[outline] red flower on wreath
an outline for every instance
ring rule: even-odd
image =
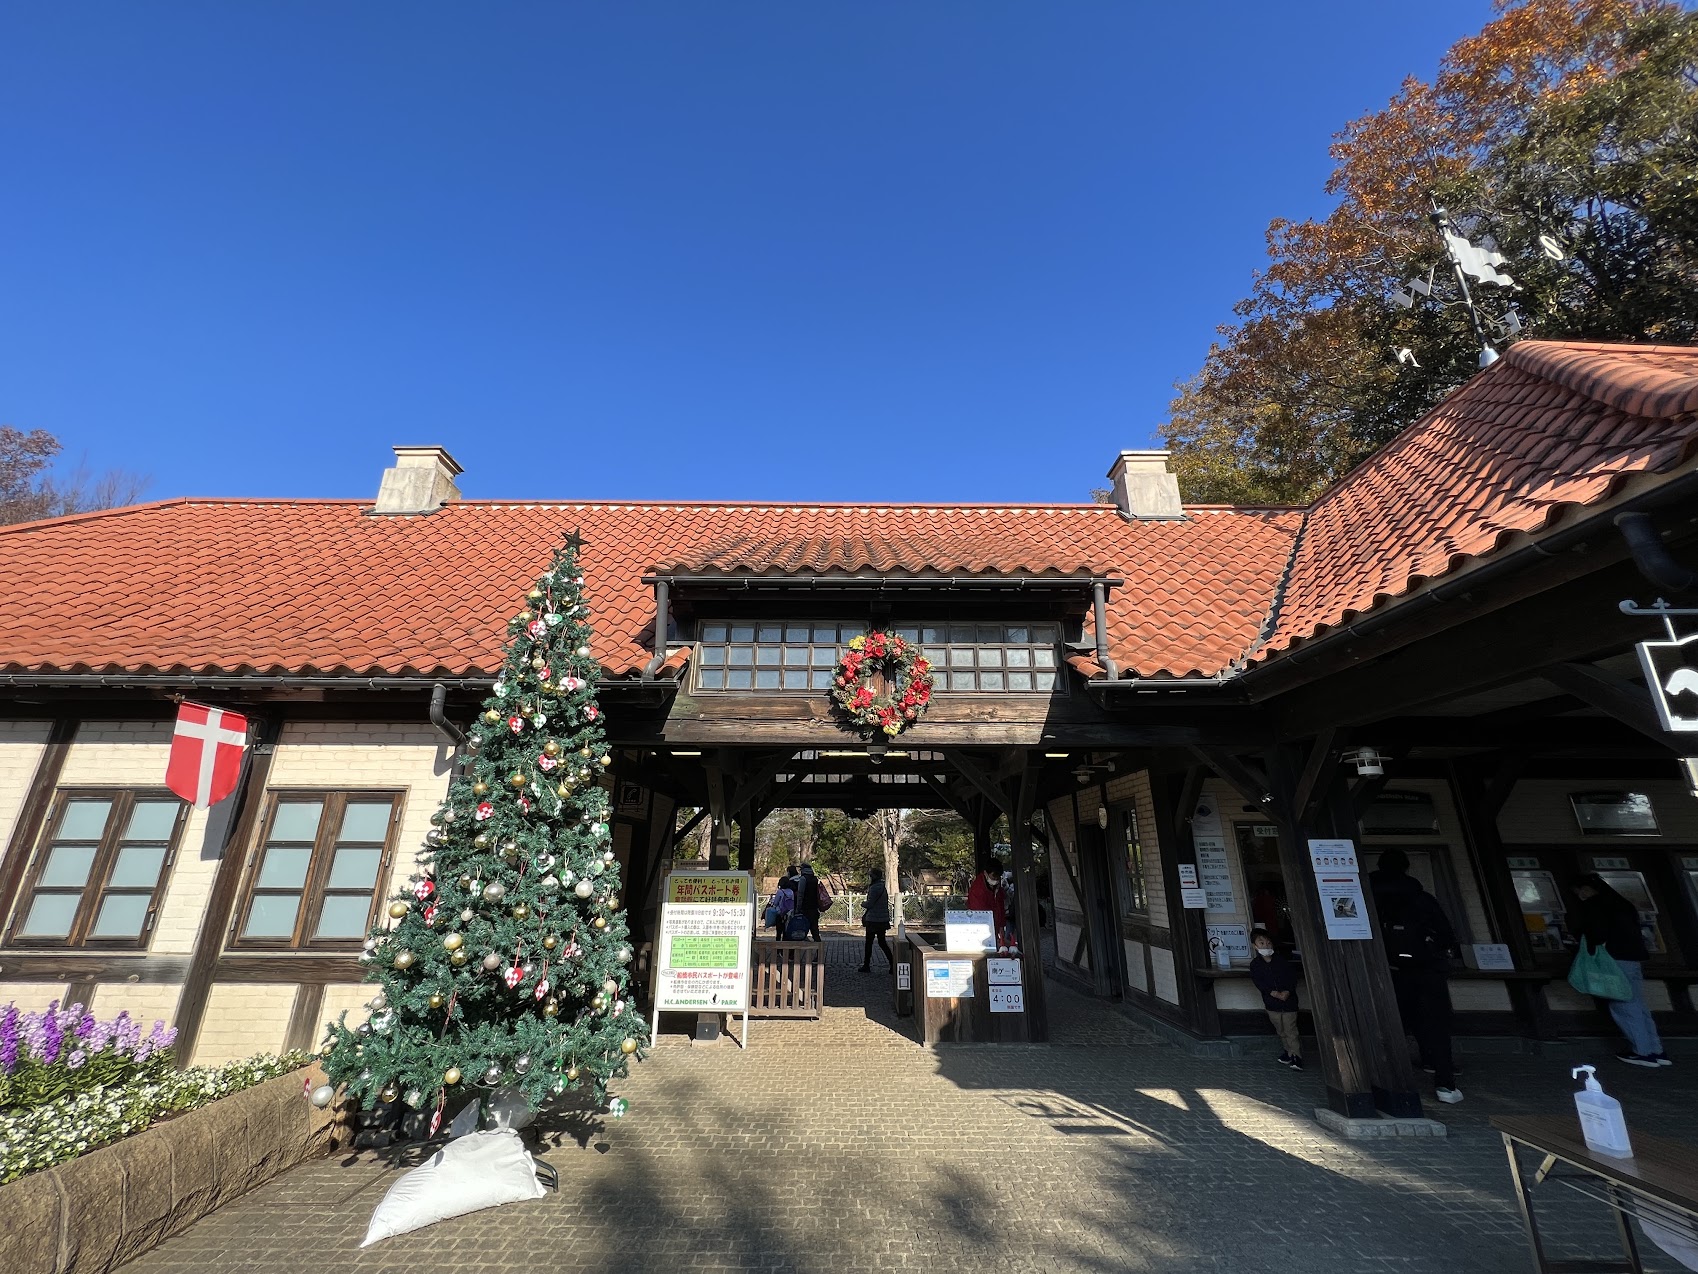
[[[833,675],[831,696],[850,727],[893,737],[921,717],[930,697],[933,685],[929,661],[920,657],[908,641],[896,634],[877,631],[853,639]]]

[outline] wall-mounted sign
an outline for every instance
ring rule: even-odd
[[[1271,824],[1253,824],[1252,829],[1252,835],[1259,839],[1276,839],[1278,835],[1278,826]]]
[[[1248,961],[1250,957],[1249,933],[1247,925],[1207,925],[1206,930],[1209,941],[1210,949],[1228,960]]]
[[[1181,889],[1182,909],[1206,910],[1208,906],[1208,894],[1200,887],[1186,887]]]
[[[973,984],[973,960],[931,960],[925,964],[927,998],[972,998],[974,993]]]
[[[907,962],[899,962],[896,967],[897,986],[899,990],[911,990],[911,965]]]
[[[1359,874],[1350,873],[1317,873],[1316,882],[1328,938],[1336,940],[1371,940],[1372,934]]]
[[[1468,967],[1479,970],[1495,970],[1512,971],[1515,967],[1509,947],[1505,944],[1482,943],[1465,945],[1462,949],[1464,962]]]
[[[1542,865],[1537,857],[1525,856],[1507,856],[1506,861],[1507,867],[1512,870],[1537,870]]]
[[[1199,878],[1206,897],[1207,911],[1229,913],[1237,910],[1225,841],[1194,838],[1196,842],[1196,855]]]
[[[1647,794],[1621,790],[1573,792],[1570,799],[1580,831],[1586,836],[1656,836],[1660,834],[1651,800]]]
[[[1312,869],[1317,873],[1358,873],[1359,868],[1354,841],[1346,839],[1310,839],[1308,843]]]
[[[1178,864],[1178,871],[1179,883],[1182,889],[1198,887],[1197,867],[1192,864]]]
[[[996,947],[994,915],[991,911],[950,911],[945,912],[945,947],[950,952],[969,952],[994,951]]]
[[[1022,982],[1022,961],[1016,958],[998,957],[989,957],[987,961],[987,980],[991,986],[1019,986]]]
[[[1639,643],[1637,650],[1654,707],[1664,730],[1671,732],[1698,732],[1698,633],[1677,641],[1650,641]]]
[[[1023,990],[1020,986],[990,986],[988,993],[989,1011],[994,1014],[999,1013],[1024,1013]]]
[[[1591,861],[1594,871],[1617,870],[1625,870],[1629,868],[1628,858],[1616,856],[1592,856]]]

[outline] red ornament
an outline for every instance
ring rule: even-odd
[[[546,632],[546,625],[544,621],[540,619],[533,619],[527,627],[527,631],[532,638],[541,638]]]
[[[588,718],[593,721],[599,717],[599,708],[594,704],[586,705],[585,713]]]
[[[415,897],[422,902],[434,893],[434,883],[428,879],[423,879],[416,883],[414,890]]]
[[[482,821],[486,820],[492,816],[494,812],[494,808],[492,804],[487,802],[480,802],[475,811],[475,817],[478,821]]]
[[[508,727],[512,733],[516,735],[522,732],[525,723],[523,717],[515,715],[508,719]]]
[[[527,797],[520,795],[517,801],[519,807],[522,812],[529,812],[531,807],[531,803]]]
[[[509,989],[515,989],[523,979],[523,973],[519,965],[515,963],[504,973],[504,980]]]
[[[427,927],[433,926],[437,911],[436,905],[432,904],[426,907],[423,914],[423,918]]]
[[[540,768],[546,772],[552,770],[558,763],[557,758],[543,754],[538,756],[538,764]]]

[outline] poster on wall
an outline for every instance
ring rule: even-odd
[[[988,988],[989,1002],[989,1011],[994,1014],[999,1013],[1024,1013],[1023,990],[1020,986],[1001,985]]]
[[[994,915],[991,911],[949,910],[945,912],[945,949],[950,952],[987,952],[996,950]]]
[[[1206,932],[1210,951],[1225,956],[1229,961],[1248,962],[1251,956],[1248,925],[1238,924],[1234,925],[1206,925]]]
[[[927,998],[973,998],[973,960],[928,960],[925,966]]]
[[[1225,841],[1208,841],[1202,838],[1196,838],[1196,854],[1199,877],[1205,897],[1206,911],[1229,913],[1236,911],[1236,903]]]
[[[657,1033],[660,1011],[688,1010],[744,1014],[744,1039],[746,1043],[751,935],[754,927],[754,886],[749,873],[729,871],[673,871],[664,881],[655,976],[654,1029]]]
[[[1372,934],[1359,874],[1353,873],[1317,873],[1316,882],[1328,938],[1336,940],[1371,940]]]

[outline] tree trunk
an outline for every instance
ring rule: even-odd
[[[891,903],[892,926],[900,925],[903,917],[903,895],[899,874],[899,849],[903,810],[881,810],[878,816],[887,886]]]

